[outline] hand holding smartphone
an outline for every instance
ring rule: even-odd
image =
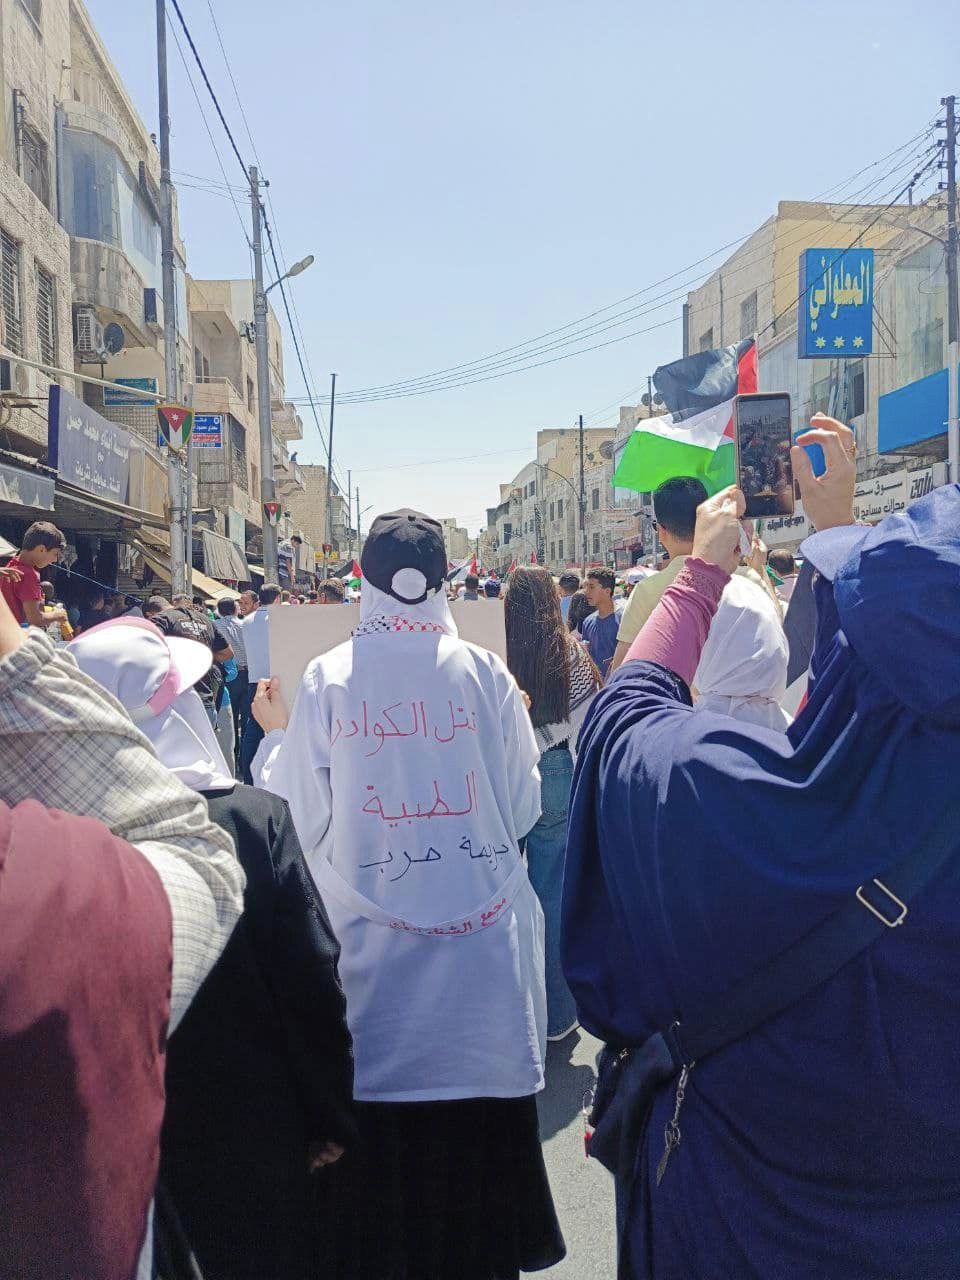
[[[793,515],[795,509],[793,468],[791,458],[791,413],[790,398],[787,393],[758,393],[736,396],[734,403],[734,421],[737,464],[737,483],[746,500],[745,517]]]

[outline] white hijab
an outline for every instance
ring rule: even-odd
[[[191,663],[183,661],[185,650],[206,648],[193,640],[164,638],[158,629],[139,620],[118,620],[85,632],[68,647],[80,667],[125,707],[132,720],[153,745],[160,762],[194,791],[229,789],[236,785],[199,696],[192,687],[183,688],[210,668],[210,652]],[[177,676],[181,692],[157,713],[147,704],[173,676]],[[179,672],[169,671],[179,663]]]
[[[742,575],[734,575],[725,588],[701,655],[693,683],[697,693],[694,709],[718,712],[747,722],[785,731],[791,721],[780,705],[786,693],[788,661],[788,643],[775,607],[763,589]]]
[[[232,789],[237,783],[228,767],[202,702],[195,690],[189,689],[180,694],[168,708],[158,716],[137,720],[138,727],[151,742],[161,763],[172,772],[190,789],[200,791]]]
[[[422,603],[413,605],[402,602],[373,586],[367,579],[363,579],[361,587],[360,610],[360,634],[377,630],[376,623],[381,620],[402,619],[412,624],[421,623],[456,638],[459,633],[452,615],[444,586]],[[384,626],[385,631],[392,628]]]

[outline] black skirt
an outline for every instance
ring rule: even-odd
[[[361,1144],[323,1175],[324,1212],[334,1215],[323,1235],[335,1248],[335,1265],[323,1274],[334,1280],[517,1280],[519,1273],[545,1269],[566,1255],[542,1155],[535,1096],[514,1099],[481,1099],[420,1103],[357,1103]]]

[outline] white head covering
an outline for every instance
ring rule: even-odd
[[[378,620],[402,619],[412,624],[421,623],[432,629],[438,629],[449,636],[458,637],[458,631],[449,607],[446,591],[443,587],[421,603],[413,605],[401,602],[374,586],[365,577],[361,585],[360,608],[360,628],[374,630]],[[379,629],[386,631],[394,628],[385,626]]]
[[[120,618],[87,630],[68,646],[80,668],[116,698],[153,745],[160,761],[194,791],[231,789],[236,783],[227,765],[199,696],[192,687],[211,667],[213,660],[210,648],[191,639],[165,636],[154,624],[142,619]]]
[[[775,607],[763,589],[744,576],[735,574],[725,588],[701,655],[693,683],[697,692],[696,709],[720,712],[748,722],[786,731],[791,719],[780,706],[787,689],[788,643]]]

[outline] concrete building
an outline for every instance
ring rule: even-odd
[[[326,496],[327,474],[326,467],[320,464],[304,464],[298,468],[303,480],[303,488],[289,494],[284,500],[294,522],[312,545],[318,557],[318,571],[324,573],[323,546],[327,544],[331,546],[330,564],[346,560],[350,555],[359,556],[355,532],[351,524],[351,511],[345,495],[335,481],[331,490],[332,522],[332,543],[329,538],[326,520]]]
[[[192,361],[193,403],[196,414],[220,418],[220,447],[195,448],[199,507],[212,509],[217,515],[217,531],[254,552],[262,542],[261,463],[258,388],[255,347],[247,336],[253,317],[252,283],[248,280],[192,280],[188,282],[189,311],[192,328]],[[268,312],[273,463],[278,499],[287,511],[293,497],[306,491],[302,469],[288,457],[287,442],[302,438],[302,422],[293,406],[285,402],[282,333],[272,308]],[[279,541],[289,537],[298,522],[295,518],[291,528],[278,527]]]
[[[443,528],[447,554],[449,560],[456,564],[473,555],[477,545],[465,528],[459,526],[454,517],[447,517],[440,520]]]
[[[921,473],[919,485],[942,482],[946,443],[946,281],[942,241],[947,225],[940,200],[891,208],[787,202],[698,289],[688,295],[684,319],[685,349],[688,353],[758,334],[759,389],[790,392],[794,433],[801,431],[816,411],[828,412],[852,425],[858,441],[858,475],[866,512],[868,493],[878,478],[896,472],[896,484],[908,497],[915,486],[908,476],[912,468]],[[862,245],[875,249],[874,354],[858,359],[799,359],[797,331],[798,263],[803,248],[849,246],[862,229]],[[809,529],[801,511],[793,521],[765,522],[764,536],[770,544],[797,544]]]
[[[0,342],[4,351],[58,367],[72,367],[70,238],[57,221],[57,169],[55,160],[58,105],[70,90],[70,0],[46,0],[45,4],[16,2],[0,4]],[[46,445],[45,399],[50,378],[29,369],[5,363],[2,368],[2,390],[16,393],[22,407],[12,407],[5,429],[17,449],[36,457]]]

